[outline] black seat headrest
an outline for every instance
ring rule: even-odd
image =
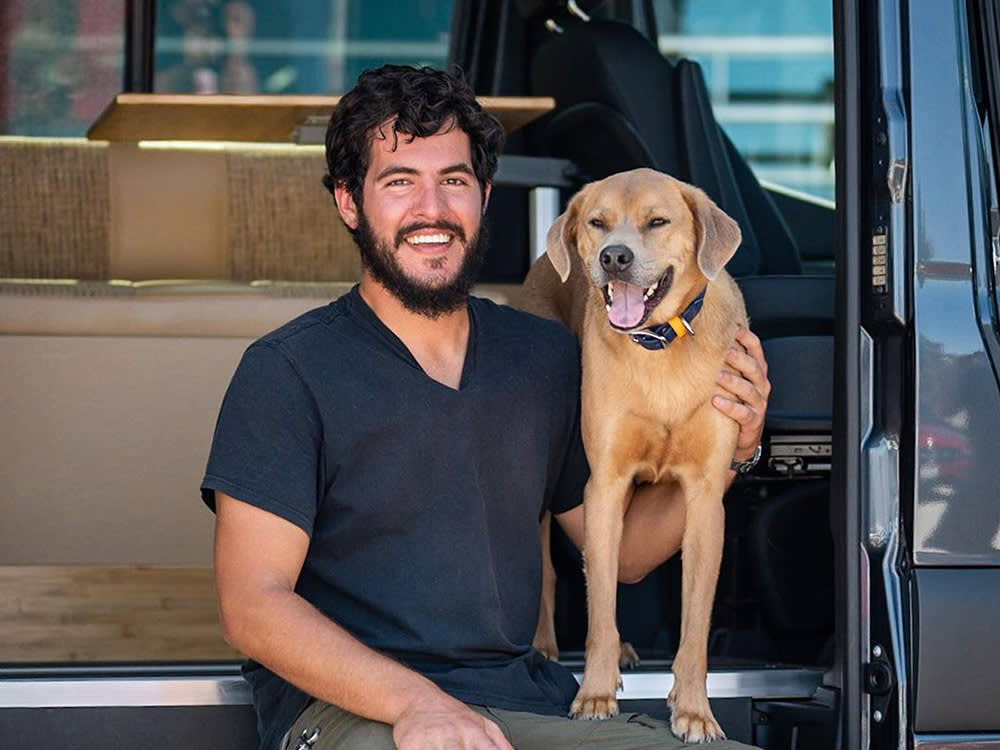
[[[655,124],[656,138],[647,138],[651,152],[656,161],[654,168],[673,174],[677,173],[681,165],[674,146],[678,141],[672,110],[675,89],[672,67],[643,35],[627,24],[611,21],[569,23],[562,34],[554,35],[540,47],[531,64],[531,89],[534,94],[554,96],[559,110],[589,101],[602,104],[621,114],[642,134],[645,126]],[[636,97],[637,91],[646,93]]]

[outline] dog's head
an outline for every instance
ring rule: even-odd
[[[702,190],[650,169],[635,169],[587,185],[573,199],[547,233],[547,255],[564,282],[570,274],[570,252],[577,252],[590,281],[603,295],[611,327],[624,333],[647,325],[663,323],[682,312],[685,305],[725,266],[740,244],[741,234],[737,223],[716,206]]]

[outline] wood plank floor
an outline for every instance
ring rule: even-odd
[[[194,567],[0,566],[0,663],[155,661],[207,661],[239,659],[240,655],[222,640],[211,569]]]

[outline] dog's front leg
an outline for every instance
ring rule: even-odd
[[[605,477],[595,472],[588,481],[584,496],[585,537],[583,554],[587,587],[588,623],[584,679],[570,710],[570,716],[589,720],[609,718],[618,714],[617,691],[621,682],[619,665],[620,639],[615,620],[619,553],[622,534],[624,512],[631,487],[631,479],[618,477]]]
[[[706,742],[726,737],[712,714],[707,695],[707,649],[711,614],[721,560],[724,534],[723,481],[702,476],[692,477],[682,482],[686,503],[685,527],[682,544],[682,601],[681,640],[673,665],[674,685],[667,700],[671,708],[671,729],[677,737],[687,742]]]

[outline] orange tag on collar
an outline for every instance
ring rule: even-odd
[[[676,316],[669,320],[668,323],[674,331],[677,337],[680,338],[687,335],[688,331],[683,322],[679,316]]]

